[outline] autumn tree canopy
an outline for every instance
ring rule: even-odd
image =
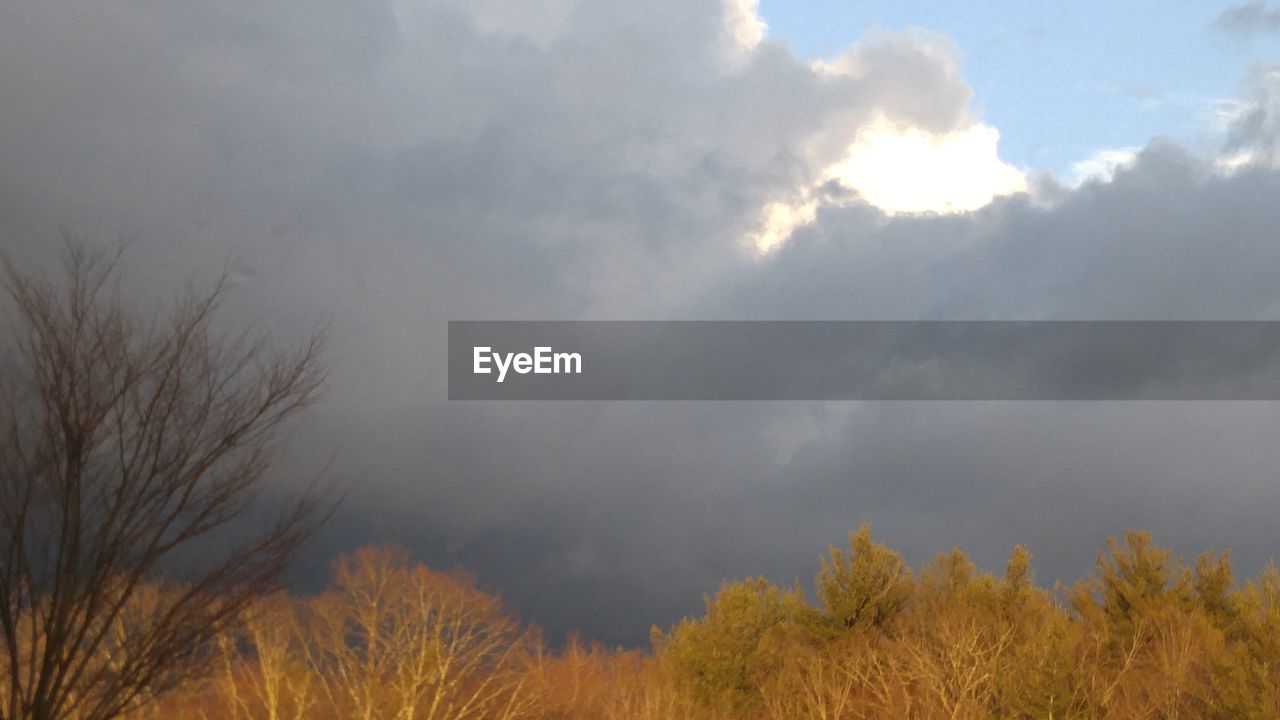
[[[1144,533],[1132,532],[1108,543],[1093,573],[1072,586],[1036,586],[1031,552],[1015,547],[1002,575],[983,572],[958,549],[914,570],[863,527],[820,560],[813,603],[801,587],[778,587],[762,577],[725,583],[707,599],[704,613],[654,633],[650,649],[605,648],[575,639],[555,649],[466,574],[438,572],[415,564],[401,548],[367,548],[335,560],[330,588],[314,596],[278,595],[258,603],[240,628],[223,636],[220,668],[139,710],[138,717],[235,720],[476,718],[546,720],[871,720],[954,718],[1275,718],[1280,714],[1280,572],[1273,567],[1241,583],[1235,579],[1226,553],[1207,553],[1187,565]]]

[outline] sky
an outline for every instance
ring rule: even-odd
[[[301,586],[316,587],[332,554],[373,542],[397,542],[434,567],[462,566],[554,637],[576,630],[606,643],[643,644],[650,628],[696,612],[721,581],[753,575],[809,586],[820,554],[864,522],[915,565],[958,545],[982,567],[999,571],[1016,542],[1028,546],[1041,583],[1087,574],[1106,536],[1141,527],[1182,554],[1231,546],[1240,571],[1252,573],[1275,555],[1280,531],[1280,407],[1273,403],[645,403],[449,402],[445,366],[448,320],[709,319],[1280,319],[1280,5],[983,6],[991,13],[858,3],[858,15],[740,0],[316,0],[302,4],[73,0],[0,6],[0,249],[30,268],[52,262],[64,232],[104,246],[129,238],[127,294],[142,309],[230,265],[236,287],[223,309],[228,328],[255,324],[284,345],[324,322],[331,328],[329,393],[292,432],[273,480],[286,490],[327,463],[352,492],[298,567]]]
[[[1220,140],[1219,104],[1236,96],[1241,67],[1275,58],[1280,48],[1280,36],[1244,22],[1256,13],[1265,27],[1266,5],[1243,5],[1235,23],[1218,19],[1228,8],[1214,2],[1013,2],[953,3],[879,0],[791,2],[787,0],[762,0],[758,11],[771,36],[785,41],[800,58],[828,58],[878,28],[900,29],[918,27],[944,33],[960,47],[965,78],[974,91],[974,105],[984,120],[1000,130],[1000,156],[1015,166],[1072,177],[1073,165],[1105,150],[1142,147],[1151,137],[1166,135],[1200,147]]]

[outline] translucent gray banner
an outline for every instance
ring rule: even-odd
[[[449,323],[448,375],[450,400],[1280,400],[1280,322],[1264,321],[621,321],[455,321]]]

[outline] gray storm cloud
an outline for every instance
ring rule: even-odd
[[[1280,9],[1271,8],[1260,0],[1253,1],[1230,7],[1222,12],[1215,21],[1215,27],[1225,32],[1246,38],[1257,34],[1280,31]]]
[[[956,542],[991,567],[1018,541],[1038,552],[1041,578],[1083,572],[1102,537],[1128,526],[1146,526],[1180,548],[1232,545],[1245,565],[1274,554],[1278,413],[1271,405],[1195,404],[451,404],[445,400],[445,322],[450,319],[1155,319],[1280,318],[1280,176],[1260,163],[1228,176],[1172,142],[1156,141],[1112,181],[1067,190],[1046,179],[1033,194],[1010,197],[970,215],[892,218],[843,196],[763,259],[748,246],[764,205],[813,185],[866,125],[880,119],[941,133],[969,122],[969,96],[954,49],[926,34],[879,34],[852,48],[828,72],[810,67],[773,39],[727,54],[724,6],[714,2],[519,2],[323,2],[253,7],[227,1],[181,4],[134,1],[10,4],[0,11],[0,241],[10,254],[39,263],[60,228],[101,241],[132,236],[131,266],[140,286],[165,287],[233,258],[238,291],[227,311],[288,338],[326,317],[332,324],[333,391],[297,435],[283,472],[328,452],[357,485],[315,554],[377,540],[401,541],[433,564],[463,564],[552,632],[577,628],[607,642],[640,642],[649,626],[698,609],[698,598],[724,578],[754,573],[807,583],[818,553],[864,519],[917,561]],[[1274,122],[1239,126],[1240,148],[1274,142]]]

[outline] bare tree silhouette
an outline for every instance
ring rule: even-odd
[[[210,325],[229,287],[225,273],[207,293],[188,289],[169,313],[149,322],[127,309],[120,296],[121,252],[103,253],[68,240],[60,272],[51,276],[24,271],[6,257],[2,277],[11,302],[12,340],[0,394],[0,648],[0,720],[108,720],[185,679],[209,657],[215,636],[253,601],[275,590],[293,554],[332,508],[314,483],[290,499],[263,529],[227,531],[255,504],[285,423],[318,397],[327,373],[320,360],[325,333],[319,330],[290,352],[272,350],[263,334],[223,335]]]

